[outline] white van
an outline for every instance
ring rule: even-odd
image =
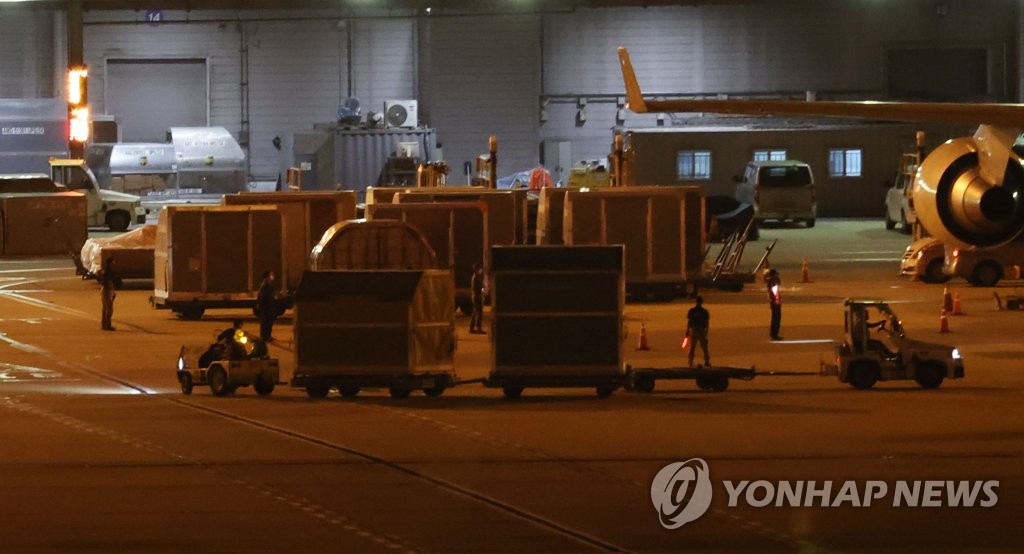
[[[794,160],[777,160],[775,161],[753,161],[748,163],[743,174],[734,178],[737,183],[735,197],[741,202],[751,204],[754,208],[754,219],[759,220],[783,220],[804,221],[809,228],[814,226],[816,215],[816,195],[812,171],[808,164]]]

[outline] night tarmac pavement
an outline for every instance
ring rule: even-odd
[[[764,228],[761,240],[748,245],[744,265],[751,266],[771,239],[780,238],[772,258],[783,279],[783,342],[769,342],[766,292],[756,284],[739,293],[702,291],[711,314],[711,356],[715,364],[758,368],[754,381],[734,381],[726,393],[700,393],[692,381],[659,381],[653,394],[620,391],[600,401],[591,389],[528,389],[517,402],[502,398],[500,390],[465,384],[434,398],[390,399],[385,390],[365,391],[356,399],[309,400],[303,391],[280,386],[267,398],[245,387],[232,397],[214,398],[205,386],[181,396],[173,371],[180,345],[207,342],[239,315],[251,331],[259,324],[245,311],[213,311],[200,322],[181,321],[148,305],[149,283],[129,283],[116,299],[113,334],[99,331],[99,286],[75,277],[68,260],[0,260],[0,406],[5,424],[0,439],[0,537],[9,552],[90,552],[587,551],[766,550],[770,551],[949,550],[1021,551],[1024,536],[1016,522],[1024,509],[1024,422],[1020,408],[1024,383],[1024,312],[996,312],[991,291],[953,281],[967,314],[950,318],[952,334],[938,333],[942,287],[904,281],[895,276],[907,236],[885,230],[881,221],[819,220],[816,228]],[[910,337],[958,346],[965,356],[966,378],[927,392],[910,382],[883,383],[863,392],[816,374],[842,333],[843,297],[879,297],[893,302]],[[891,496],[869,507],[729,507],[724,481],[865,481],[999,481],[997,504],[989,508],[892,508]],[[628,304],[627,362],[640,367],[672,367],[686,361],[679,347],[690,298],[667,304]],[[677,529],[664,529],[651,502],[651,481],[664,465],[692,458],[706,460],[714,490],[711,507],[702,517]],[[459,317],[459,378],[486,376],[490,337],[468,334],[468,318]],[[279,318],[275,336],[286,339],[270,350],[282,361],[283,380],[291,375],[290,317]],[[634,351],[640,321],[644,322],[652,351]],[[811,283],[799,283],[803,257],[809,258]]]

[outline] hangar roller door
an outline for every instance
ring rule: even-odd
[[[119,116],[122,127],[122,141],[127,142],[165,142],[168,127],[208,126],[208,76],[206,59],[197,58],[178,58],[174,59],[106,59],[106,76],[105,101],[106,113]]]

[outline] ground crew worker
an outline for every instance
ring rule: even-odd
[[[768,294],[768,298],[771,311],[770,332],[770,336],[772,340],[783,340],[779,334],[781,322],[781,281],[778,271],[773,268],[768,271],[766,283]]]
[[[710,366],[710,359],[708,347],[708,335],[710,315],[708,311],[702,306],[703,302],[703,298],[699,295],[695,297],[695,306],[688,311],[687,316],[687,328],[686,333],[690,339],[690,344],[688,358],[689,367],[693,366],[694,355],[697,344],[699,343],[704,356],[704,367]]]
[[[472,308],[472,313],[470,323],[470,333],[477,334],[486,334],[482,327],[482,319],[484,299],[484,274],[481,264],[478,263],[473,265],[473,272],[471,278]]]
[[[117,280],[117,276],[114,267],[114,258],[107,258],[103,263],[98,279],[101,285],[101,299],[102,303],[101,330],[112,331],[116,329],[112,326],[113,305],[116,297],[115,284]]]
[[[273,271],[267,270],[263,274],[263,278],[257,294],[256,306],[260,322],[260,338],[266,342],[271,342],[275,339],[272,336],[272,328],[277,315],[274,286],[275,278]]]

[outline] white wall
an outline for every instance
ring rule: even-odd
[[[56,78],[64,73],[55,69],[54,19],[52,10],[32,9],[15,6],[0,6],[0,98],[51,98],[58,94]]]

